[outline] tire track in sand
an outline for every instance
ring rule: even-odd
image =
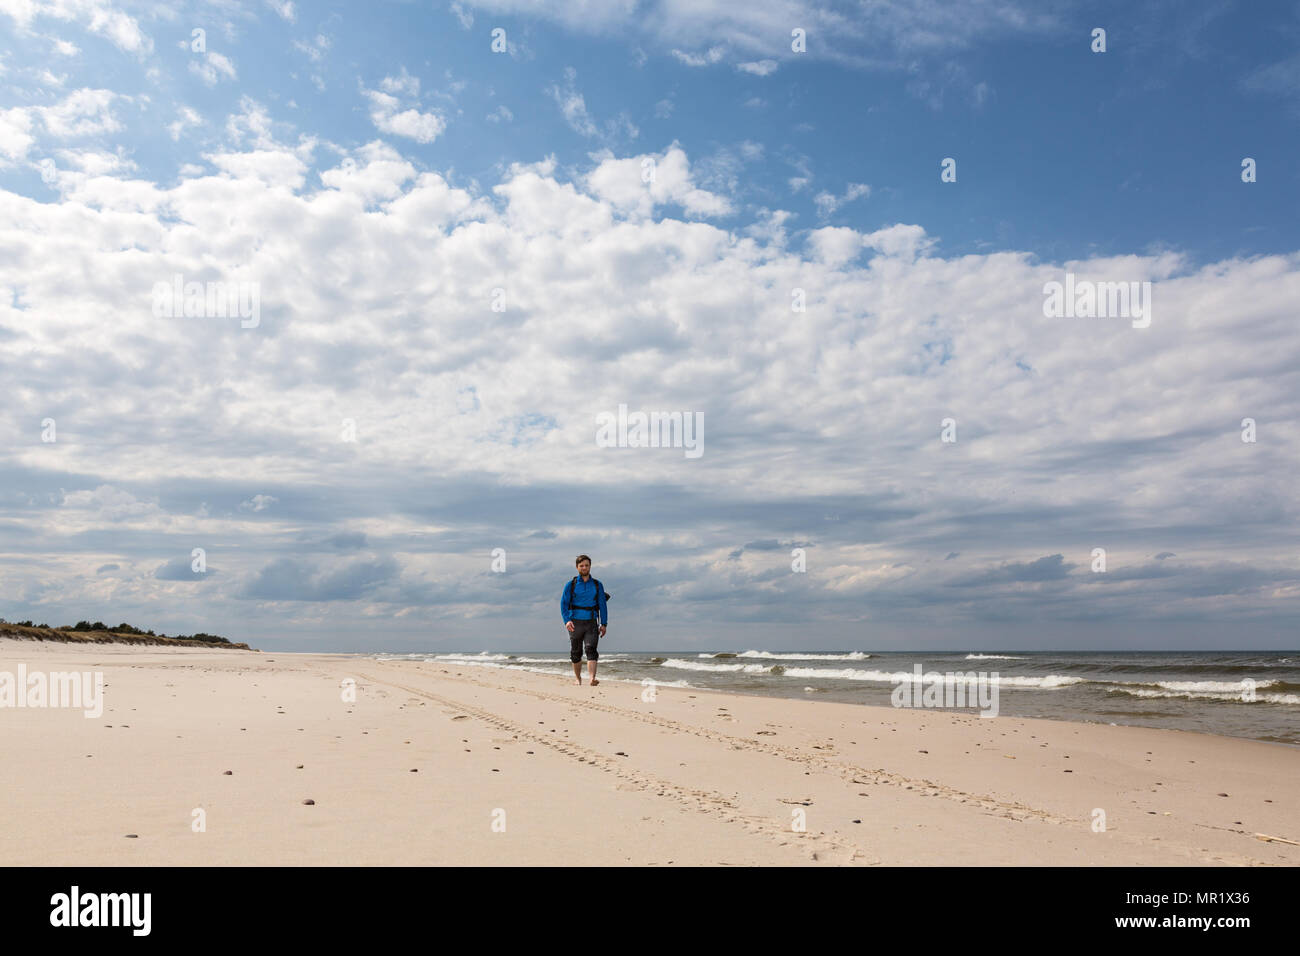
[[[836,863],[879,864],[879,860],[868,856],[862,847],[836,839],[823,832],[795,832],[782,828],[773,817],[765,817],[743,811],[731,800],[717,792],[687,787],[651,773],[634,769],[614,757],[569,741],[542,734],[485,709],[395,681],[357,672],[357,677],[376,683],[390,686],[468,714],[493,727],[538,744],[614,775],[639,790],[670,798],[692,811],[714,814],[752,834],[777,841],[782,845],[802,843],[808,856],[815,861]],[[532,692],[537,698],[566,703],[575,703],[561,696]],[[502,688],[486,684],[478,684],[498,691]],[[642,716],[633,712],[619,712],[626,716]]]
[[[1058,825],[1083,826],[1083,822],[1022,803],[998,799],[990,795],[973,793],[923,778],[916,778],[878,768],[869,769],[819,754],[810,754],[792,747],[727,734],[642,711],[521,687],[511,687],[510,692],[528,694],[536,698],[650,723],[668,730],[691,734],[725,744],[732,748],[767,754],[838,776],[852,784],[882,784],[911,790],[921,796],[937,796],[968,806],[972,805],[996,815],[1019,821],[1033,819]],[[459,679],[486,689],[503,690],[501,686],[462,675]]]

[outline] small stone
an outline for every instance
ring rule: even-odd
[[[126,838],[138,839],[138,834],[130,833],[125,835],[125,839]]]
[[[303,769],[304,767],[304,765],[298,764],[300,765],[296,765],[296,769]]]
[[[1227,797],[1230,795],[1227,793],[1221,792],[1217,794],[1220,797]]]
[[[233,771],[229,770],[225,770],[224,772],[223,770],[223,775],[232,775]]]
[[[304,805],[315,805],[315,800],[310,798],[302,801]]]
[[[418,768],[411,768],[409,772],[414,773],[418,772]]]

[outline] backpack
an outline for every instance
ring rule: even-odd
[[[598,620],[599,612],[599,596],[602,592],[607,603],[611,599],[611,595],[605,591],[599,580],[592,577],[591,581],[597,586],[597,606],[576,606],[572,604],[576,584],[579,578],[576,574],[567,586],[566,593],[570,611],[579,610],[592,611],[593,620]]]

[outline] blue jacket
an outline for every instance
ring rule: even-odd
[[[571,599],[569,592],[569,583],[566,583],[561,597],[560,606],[563,621],[566,625],[571,620],[593,620],[592,611],[571,609],[571,605],[579,607],[590,607],[596,604],[598,599],[600,626],[607,626],[608,620],[607,605],[603,588],[595,578],[589,576],[585,582],[579,577],[573,584],[573,594]]]

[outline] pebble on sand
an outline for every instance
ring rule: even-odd
[[[125,838],[133,838],[138,839],[138,834],[131,833],[125,835]]]
[[[314,799],[307,798],[302,801],[303,805],[315,805]]]
[[[233,775],[233,771],[229,770],[225,770],[224,772],[223,770],[223,775]]]

